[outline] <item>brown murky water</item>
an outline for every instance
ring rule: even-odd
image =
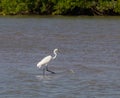
[[[56,17],[0,17],[0,97],[3,98],[119,98],[120,96],[120,51],[120,17],[61,17]],[[42,59],[45,55],[54,54],[52,52],[54,48],[59,48],[59,53],[57,58],[48,65],[50,69],[56,72],[56,74],[47,73],[46,77],[42,77],[42,70],[39,70],[36,66],[37,62]]]

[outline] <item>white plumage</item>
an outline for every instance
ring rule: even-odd
[[[40,68],[43,66],[41,65],[46,65],[47,64],[51,61],[52,57],[51,55],[44,57],[39,63],[38,61],[37,67]]]
[[[37,63],[37,67],[40,68],[43,66],[45,66],[43,69],[43,74],[45,74],[45,70],[52,73],[56,73],[55,72],[48,70],[48,65],[47,64],[52,60],[56,58],[58,49],[54,49],[53,54],[54,52],[54,57],[53,57],[50,55],[49,55],[45,57],[39,62]]]

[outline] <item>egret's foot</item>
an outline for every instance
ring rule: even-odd
[[[53,74],[57,74],[55,72],[51,72]]]
[[[51,72],[53,74],[54,74],[56,73],[52,71],[47,69],[46,71]]]

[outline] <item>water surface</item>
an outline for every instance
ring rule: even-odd
[[[120,55],[120,28],[119,30],[120,18],[118,17],[58,17],[46,17],[48,16],[40,17],[11,17],[0,17],[0,97],[3,98],[119,98],[120,96],[120,59],[119,61]],[[56,72],[56,74],[51,74],[47,72],[45,77],[42,76],[42,70],[36,67],[37,62],[45,56],[49,55],[49,54],[53,55],[52,51],[55,47],[59,49],[58,57],[48,65],[50,69]]]

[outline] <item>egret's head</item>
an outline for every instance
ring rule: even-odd
[[[58,52],[58,51],[57,47],[55,50],[54,48],[54,52]]]

